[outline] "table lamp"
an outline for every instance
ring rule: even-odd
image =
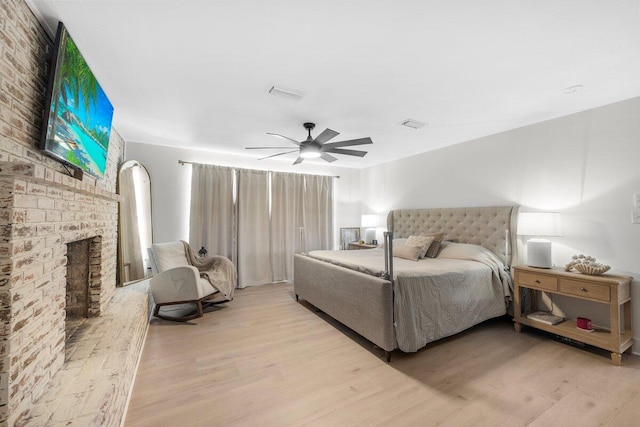
[[[376,228],[384,227],[386,218],[385,215],[377,215],[362,215],[361,225],[365,230],[365,239],[364,239],[367,244],[371,244],[376,237]]]
[[[517,234],[527,236],[536,236],[527,241],[526,245],[527,251],[526,264],[532,267],[545,268],[552,268],[552,242],[542,237],[558,236],[562,236],[562,227],[560,214],[556,212],[526,212],[518,214],[518,227]]]

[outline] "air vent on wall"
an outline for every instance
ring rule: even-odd
[[[419,129],[424,128],[427,124],[416,120],[410,119],[406,119],[399,123],[400,125],[414,129]]]
[[[297,101],[304,97],[305,93],[301,91],[273,85],[269,87],[268,94],[279,96],[291,100]]]

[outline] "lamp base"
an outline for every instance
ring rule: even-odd
[[[377,239],[376,238],[376,229],[371,228],[367,228],[365,231],[365,241],[367,244],[371,244],[373,240]]]
[[[548,269],[552,267],[551,250],[552,242],[545,239],[531,239],[527,241],[527,257],[526,262],[528,266]]]

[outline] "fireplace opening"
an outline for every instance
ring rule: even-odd
[[[67,243],[66,291],[66,304],[65,308],[66,314],[65,326],[67,342],[74,335],[74,331],[82,325],[85,319],[100,316],[100,297],[101,279],[100,275],[101,253],[101,236],[96,236],[92,238]]]
[[[67,243],[67,262],[66,285],[66,315],[67,319],[79,319],[88,317],[89,275],[89,257],[90,239]]]
[[[67,248],[66,300],[67,317],[80,317],[85,318],[98,317],[100,313],[101,286],[102,242],[102,236],[96,236],[91,238],[68,243]]]

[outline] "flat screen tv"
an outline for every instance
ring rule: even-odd
[[[105,172],[113,112],[113,107],[62,22],[60,22],[57,31],[45,101],[45,117],[40,146],[47,154],[71,166],[99,178],[103,177]]]

